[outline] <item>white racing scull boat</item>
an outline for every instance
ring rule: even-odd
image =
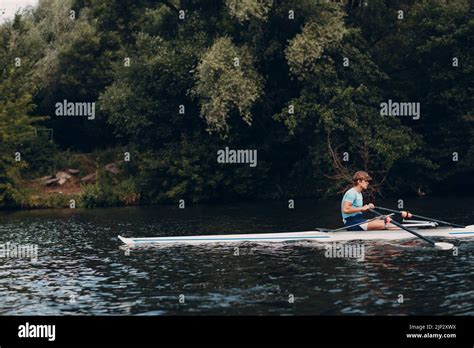
[[[231,243],[247,242],[256,243],[274,242],[305,241],[323,242],[324,243],[341,241],[362,240],[400,240],[418,238],[414,235],[404,230],[398,230],[351,231],[326,232],[316,231],[271,233],[241,234],[219,235],[186,236],[164,237],[127,238],[120,236],[117,237],[125,244],[131,246],[137,245],[192,244]],[[474,225],[470,225],[463,228],[444,227],[432,228],[421,228],[419,227],[436,226],[436,224],[426,223],[414,223],[405,225],[424,237],[461,238],[474,237]]]

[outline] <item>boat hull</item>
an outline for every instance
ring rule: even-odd
[[[367,231],[361,232],[357,231],[325,232],[314,231],[296,232],[269,233],[247,234],[221,235],[186,236],[168,237],[130,238],[118,236],[123,243],[129,245],[170,244],[201,244],[234,243],[249,242],[254,243],[277,242],[300,241],[312,241],[325,243],[329,242],[359,240],[398,240],[418,238],[412,234],[403,230],[384,230],[382,231]],[[474,237],[474,225],[470,225],[465,228],[447,228],[425,229],[416,229],[416,231],[423,236],[428,237],[459,238]]]

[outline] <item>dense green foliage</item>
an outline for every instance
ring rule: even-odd
[[[26,152],[36,155],[43,151],[35,151],[33,146],[41,140],[35,138],[35,128],[34,123],[45,119],[43,118],[30,116],[33,110],[32,97],[27,88],[27,78],[20,72],[11,67],[7,62],[13,60],[16,48],[8,50],[0,50],[0,64],[4,67],[0,73],[0,206],[12,206],[21,205],[25,198],[20,188],[21,171],[28,168],[28,162],[23,159]],[[1,28],[0,34],[3,47],[14,39],[14,35],[5,28]],[[36,170],[34,164],[32,169]]]
[[[474,170],[474,89],[473,85],[474,7],[468,0],[448,1],[374,0],[334,2],[307,0],[224,1],[180,0],[157,1],[145,0],[40,0],[39,7],[0,26],[0,205],[22,205],[21,182],[60,168],[58,158],[64,158],[64,151],[81,152],[101,151],[114,152],[114,160],[122,160],[124,153],[130,153],[130,161],[122,162],[120,176],[99,172],[97,184],[86,186],[80,204],[87,207],[144,203],[175,202],[181,198],[192,201],[220,201],[259,198],[318,197],[336,194],[349,183],[351,174],[358,169],[368,170],[375,179],[374,189],[381,194],[472,190]],[[95,119],[55,117],[55,103],[64,101],[97,103]],[[401,102],[420,102],[421,118],[380,116],[380,104],[390,99]],[[217,163],[217,151],[226,147],[233,149],[257,149],[259,165]],[[53,128],[55,143],[36,137],[35,128]],[[14,152],[22,152],[23,161],[15,161]],[[22,66],[14,65],[19,56]]]

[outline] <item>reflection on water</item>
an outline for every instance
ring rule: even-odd
[[[221,233],[245,233],[308,230],[318,226],[336,227],[339,223],[338,202],[319,204],[307,201],[298,203],[295,210],[289,211],[284,204],[273,203],[191,207],[184,210],[168,207],[81,210],[52,210],[0,213],[0,244],[9,242],[17,245],[34,244],[39,247],[37,262],[27,258],[0,257],[0,315],[95,315],[126,314],[149,315],[212,314],[269,314],[338,315],[342,314],[421,315],[474,315],[474,296],[472,271],[474,264],[474,243],[466,239],[453,241],[458,247],[459,255],[430,248],[420,241],[394,242],[364,242],[364,260],[325,257],[325,248],[312,242],[223,245],[125,248],[115,236],[158,236]],[[462,223],[474,222],[473,199],[464,199],[463,203],[432,200],[410,202],[414,211]]]

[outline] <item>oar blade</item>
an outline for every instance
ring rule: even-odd
[[[452,250],[454,247],[454,245],[450,243],[440,242],[436,242],[435,245],[436,248],[442,250]]]

